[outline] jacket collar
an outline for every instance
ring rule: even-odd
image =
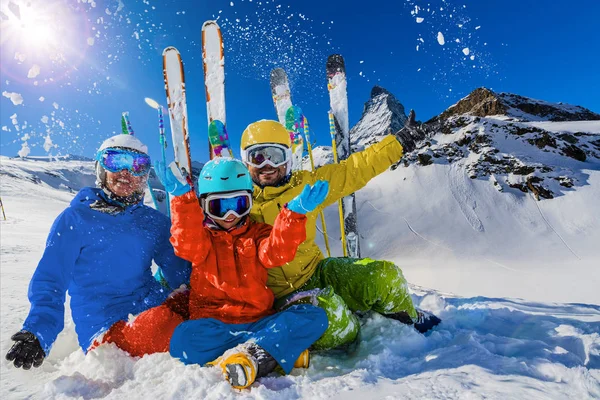
[[[292,187],[298,182],[300,175],[298,172],[295,172],[281,184],[278,186],[268,186],[262,187],[255,185],[254,188],[253,196],[255,200],[270,200],[278,197]]]

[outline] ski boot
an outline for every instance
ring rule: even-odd
[[[217,366],[221,368],[226,378],[235,389],[245,389],[254,383],[256,379],[267,375],[275,369],[278,364],[272,356],[259,346],[254,343],[244,343],[229,350],[216,360],[207,364]]]
[[[413,325],[416,330],[423,334],[430,330],[441,322],[441,319],[429,312],[418,309],[416,309],[417,314],[417,318],[414,320],[409,316],[407,312],[403,311],[398,312],[393,314],[386,314],[385,316],[392,319],[396,320],[404,324]]]
[[[306,350],[302,352],[294,364],[294,368],[309,368],[310,364],[310,354],[308,349],[306,349]]]

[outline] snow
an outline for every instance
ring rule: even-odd
[[[35,64],[29,69],[27,77],[30,79],[32,79],[36,77],[40,74],[40,66],[36,64]]]
[[[441,399],[486,398],[579,399],[600,397],[600,296],[597,291],[600,233],[600,165],[593,161],[576,164],[587,177],[586,183],[552,200],[535,201],[530,196],[514,192],[500,193],[485,179],[467,179],[463,163],[402,167],[382,173],[355,195],[363,256],[396,261],[408,280],[416,304],[441,316],[443,323],[426,337],[408,327],[372,313],[361,319],[361,342],[352,351],[313,355],[309,370],[296,370],[287,377],[269,376],[242,393],[231,389],[217,369],[185,365],[164,353],[135,359],[112,346],[103,346],[86,356],[77,347],[73,326],[67,311],[66,326],[41,369],[24,372],[2,362],[0,398],[164,398],[361,399],[372,398]],[[51,162],[35,159],[20,160],[2,157],[2,198],[8,221],[1,221],[1,352],[7,353],[11,335],[19,329],[28,311],[27,285],[44,248],[45,238],[55,217],[64,209],[79,187],[94,184],[93,161],[63,160]],[[555,132],[599,132],[599,121],[523,123]],[[337,205],[324,210],[334,256],[341,254]],[[317,166],[331,161],[331,148],[316,147],[313,154]],[[506,141],[502,151],[526,152],[525,147]],[[527,154],[531,157],[560,157],[553,153],[544,153],[533,148]],[[438,135],[430,140],[439,144],[453,135]]]
[[[30,149],[27,141],[24,141],[21,148],[18,153],[18,156],[22,158],[28,156],[29,152],[30,154]]]
[[[417,17],[416,19],[416,23],[420,23],[419,24],[423,22],[424,20],[424,18],[422,17]]]
[[[26,54],[21,53],[19,52],[15,52],[14,59],[18,60],[21,63],[25,61],[27,57]]]
[[[23,98],[21,94],[20,93],[3,91],[2,94],[5,97],[10,99],[14,106],[15,105],[19,105],[23,104]]]
[[[543,121],[538,122],[522,122],[523,125],[534,126],[548,131],[555,132],[579,132],[600,134],[600,121],[575,121],[561,122]]]
[[[50,137],[50,134],[48,134],[45,138],[45,140],[43,146],[44,150],[47,152],[49,152],[55,146]]]
[[[463,50],[462,51],[465,56],[468,56],[470,52],[470,50],[467,46],[467,48],[463,48]]]
[[[440,45],[444,45],[445,44],[445,40],[444,35],[440,32],[438,32],[437,35],[437,40]]]
[[[167,95],[169,106],[169,112],[171,131],[173,138],[175,158],[180,168],[185,168],[189,171],[191,171],[186,147],[177,145],[182,142],[180,138],[188,139],[187,112],[185,85],[182,74],[183,69],[179,52],[174,47],[168,47],[163,53],[166,75],[168,83],[167,88]]]
[[[224,83],[225,76],[224,69],[224,56],[220,30],[215,21],[211,23],[205,23],[203,27],[203,37],[204,55],[203,59],[205,71],[205,84],[208,95],[209,93],[210,102],[207,101],[207,113],[209,117],[209,121],[218,120],[226,124]]]

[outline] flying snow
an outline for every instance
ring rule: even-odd
[[[437,40],[440,45],[444,45],[445,44],[445,40],[444,35],[440,32],[438,32],[437,35]]]
[[[278,67],[286,70],[292,91],[301,90],[308,96],[322,89],[321,80],[315,79],[321,76],[327,56],[337,50],[327,33],[315,33],[324,29],[316,29],[316,25],[329,25],[327,29],[329,32],[334,21],[316,20],[289,7],[285,8],[274,2],[251,2],[245,6],[252,8],[240,16],[237,11],[230,17],[218,16],[226,49],[225,64],[234,66],[249,78],[269,81],[271,70]]]
[[[27,77],[30,79],[32,79],[36,77],[40,74],[40,66],[36,64],[35,64],[29,69]]]
[[[21,94],[20,93],[3,91],[2,94],[4,97],[8,98],[12,101],[13,105],[19,105],[23,104],[23,98]]]

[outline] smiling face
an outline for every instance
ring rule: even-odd
[[[127,197],[132,195],[135,193],[139,193],[143,191],[147,181],[148,175],[136,176],[132,175],[127,169],[114,173],[106,170],[106,186],[114,195],[121,197]]]
[[[286,172],[286,164],[278,167],[274,167],[267,165],[261,168],[257,168],[250,165],[247,165],[250,175],[254,183],[262,187],[269,186],[275,186],[279,183],[285,178]]]
[[[212,220],[218,225],[225,230],[228,230],[235,226],[240,222],[243,217],[237,217],[234,215],[229,215],[226,219],[222,220],[216,219]]]

